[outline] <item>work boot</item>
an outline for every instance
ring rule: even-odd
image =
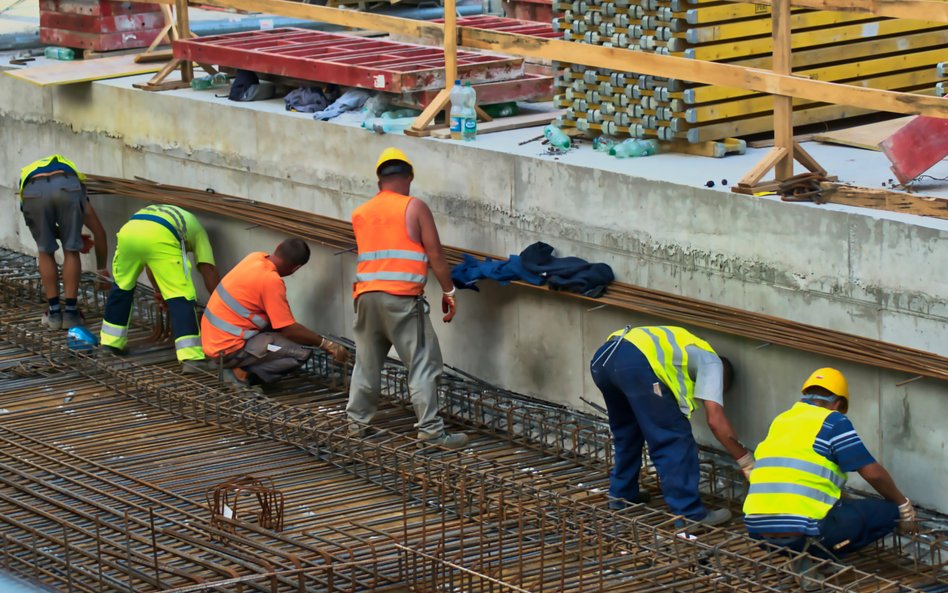
[[[709,526],[716,526],[721,525],[729,521],[732,516],[731,512],[728,509],[722,508],[721,509],[717,509],[708,512],[706,516],[698,522],[702,525]]]
[[[646,490],[641,490],[638,494],[630,498],[609,499],[608,506],[610,510],[623,510],[630,504],[641,504],[651,502],[651,497],[650,492]]]
[[[796,559],[792,563],[792,569],[798,576],[800,586],[802,590],[806,592],[817,591],[821,589],[821,583],[823,576],[817,569],[810,558],[806,557]]]
[[[436,445],[450,449],[459,449],[464,447],[468,442],[468,436],[463,433],[449,433],[444,430],[441,434],[433,437],[420,434],[417,436],[423,445]]]
[[[211,372],[212,368],[206,359],[194,359],[192,360],[186,360],[181,362],[181,372],[185,375],[193,375]]]
[[[349,421],[347,431],[348,436],[354,438],[363,438],[361,439],[369,438],[377,433],[375,429],[366,424],[358,423],[360,422]]]
[[[249,374],[244,370],[240,368],[232,368],[228,369],[223,369],[222,374],[223,381],[226,383],[242,387],[250,387]]]
[[[47,310],[42,317],[42,323],[51,329],[58,330],[63,328],[63,316],[61,308],[59,311],[51,312],[53,311]]]
[[[61,323],[62,329],[71,329],[71,328],[84,325],[83,319],[81,313],[77,310],[73,311],[63,311],[62,314]]]

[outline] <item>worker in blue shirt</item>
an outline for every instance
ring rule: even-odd
[[[903,533],[915,530],[916,514],[912,504],[897,487],[888,472],[868,451],[847,416],[849,401],[848,383],[842,373],[831,367],[816,370],[802,386],[802,399],[773,421],[766,438],[756,449],[756,466],[749,476],[750,488],[744,504],[745,523],[750,536],[799,552],[806,551],[820,557],[842,556],[855,551],[891,533],[898,526]],[[841,493],[849,471],[857,471],[885,500],[842,498]]]

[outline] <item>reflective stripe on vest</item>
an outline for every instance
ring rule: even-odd
[[[755,451],[756,465],[750,476],[750,485],[744,506],[744,513],[750,516],[773,515],[792,515],[814,520],[822,520],[839,498],[847,477],[837,464],[813,450],[815,440],[831,410],[799,402],[789,410],[777,416],[771,425],[766,438]]]
[[[694,380],[688,372],[688,361],[687,346],[695,346],[710,353],[717,354],[710,345],[683,328],[672,326],[646,326],[616,331],[609,338],[624,339],[634,344],[646,357],[654,373],[671,391],[675,396],[681,411],[689,419],[696,407],[694,400]]]
[[[214,315],[210,309],[205,309],[204,316],[212,326],[230,335],[246,340],[260,333],[258,330],[249,330],[241,328],[222,319]]]
[[[263,316],[252,314],[251,311],[239,303],[236,298],[231,295],[226,289],[221,281],[215,290],[222,302],[237,315],[249,321],[260,329],[266,328],[269,324],[268,319]]]
[[[365,292],[379,291],[395,295],[414,296],[422,294],[428,277],[428,258],[424,248],[410,237],[406,221],[407,208],[414,198],[388,191],[382,191],[366,203],[360,206],[353,212],[352,221],[358,249],[356,276],[353,291],[354,298]]]
[[[85,181],[85,177],[73,163],[61,155],[55,154],[48,157],[35,161],[23,168],[22,167],[18,191],[22,200],[22,192],[31,175],[36,171],[50,165],[55,160],[73,170],[81,182]]]

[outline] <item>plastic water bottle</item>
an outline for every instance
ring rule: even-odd
[[[390,133],[401,133],[413,124],[416,118],[414,117],[391,118],[381,117],[376,117],[364,120],[361,125],[365,129],[379,134]]]
[[[462,136],[463,116],[465,92],[461,84],[460,79],[456,79],[454,85],[450,92],[450,100],[451,104],[450,115],[450,131],[452,139],[460,140]]]
[[[44,53],[45,57],[49,59],[53,59],[67,61],[76,59],[74,49],[62,47],[50,46],[45,48]]]
[[[643,140],[634,138],[630,138],[614,146],[610,149],[609,154],[621,158],[649,156],[657,152],[657,141],[653,140]]]
[[[464,87],[464,109],[462,115],[463,119],[462,128],[462,139],[466,141],[472,141],[476,140],[477,126],[476,99],[476,93],[469,80]]]
[[[213,76],[207,75],[193,78],[190,83],[191,88],[194,90],[205,90],[213,88],[218,88],[230,85],[228,76],[224,72],[219,72]]]
[[[602,135],[594,139],[593,144],[594,150],[601,152],[609,152],[616,143],[615,139],[611,137],[606,135]]]
[[[571,146],[571,141],[569,136],[559,128],[549,123],[544,129],[544,135],[551,145],[562,150],[568,150]]]

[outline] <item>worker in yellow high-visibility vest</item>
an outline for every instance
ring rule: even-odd
[[[82,226],[88,226],[93,235],[98,274],[103,277],[108,277],[107,265],[108,245],[106,233],[86,194],[83,175],[73,163],[61,155],[55,154],[36,161],[22,168],[18,188],[20,207],[26,223],[37,245],[40,275],[48,305],[43,321],[52,329],[68,329],[83,323],[78,306],[78,295],[81,272],[80,253],[88,251],[88,238],[82,234]],[[59,278],[55,256],[61,242],[63,250],[62,278],[64,302],[60,303]]]
[[[615,451],[615,465],[610,476],[610,508],[621,509],[628,502],[645,502],[638,485],[644,444],[648,444],[650,457],[660,477],[662,492],[670,511],[706,525],[720,525],[732,516],[727,509],[706,510],[699,493],[699,464],[697,447],[689,420],[700,399],[704,403],[709,427],[714,435],[746,473],[753,467],[753,456],[739,442],[723,408],[723,395],[731,384],[732,369],[727,359],[719,357],[710,345],[684,328],[671,326],[626,327],[611,334],[593,357],[590,367],[593,380],[602,393],[606,404]]]
[[[750,536],[798,551],[806,550],[820,557],[841,556],[857,550],[889,534],[898,526],[904,531],[914,531],[916,514],[912,504],[897,487],[887,470],[869,454],[846,414],[849,404],[849,386],[842,373],[832,368],[822,368],[815,371],[803,385],[801,399],[773,421],[765,439],[756,449],[756,465],[750,475],[750,488],[744,504],[745,522]],[[840,498],[849,471],[857,471],[885,500]]]
[[[120,351],[126,348],[135,287],[143,268],[147,271],[159,303],[167,308],[171,318],[176,354],[184,372],[192,372],[200,368],[200,362],[205,359],[195,307],[196,294],[191,275],[191,266],[187,253],[193,252],[196,266],[209,293],[213,293],[220,281],[207,233],[196,217],[180,207],[167,205],[152,205],[138,211],[119,231],[113,263],[114,284],[108,298],[101,330],[101,345]]]

